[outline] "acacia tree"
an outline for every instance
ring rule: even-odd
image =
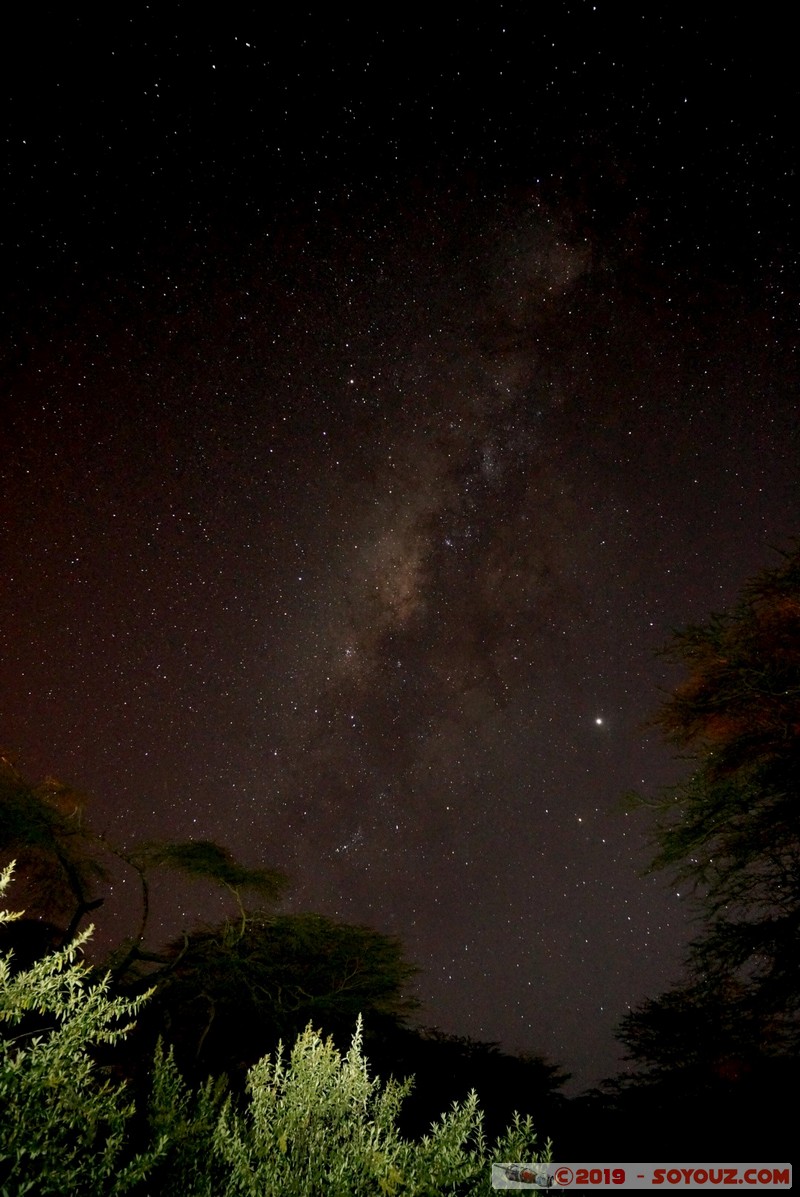
[[[146,1025],[151,1036],[161,1032],[174,1046],[183,1070],[200,1078],[213,1071],[241,1075],[280,1040],[291,1043],[310,1021],[343,1045],[349,1041],[357,1018],[362,1015],[367,1036],[399,1027],[418,1005],[407,989],[417,969],[406,961],[402,944],[394,937],[366,927],[341,923],[313,913],[284,914],[248,913],[244,927],[231,923],[206,931],[197,931],[170,946],[162,956],[169,966],[162,971]],[[153,983],[145,961],[130,973],[133,980],[139,974],[139,986]]]
[[[85,796],[51,777],[35,785],[27,781],[6,756],[0,756],[0,847],[6,855],[16,857],[18,877],[21,881],[28,915],[62,928],[61,942],[71,942],[85,916],[103,903],[97,888],[109,880],[107,855],[101,851],[98,837],[87,826],[85,815]]]
[[[255,895],[267,906],[273,906],[287,889],[288,878],[282,871],[262,866],[244,866],[227,849],[213,841],[189,841],[179,842],[155,841],[140,845],[128,852],[118,854],[139,876],[142,898],[140,923],[137,933],[111,958],[111,969],[118,977],[122,977],[140,960],[172,968],[177,958],[174,950],[166,954],[148,951],[143,946],[149,915],[149,875],[154,868],[164,868],[178,872],[190,878],[206,880],[227,890],[235,900],[240,915],[239,936],[244,935],[247,919],[242,896],[247,893]],[[188,939],[185,935],[183,947],[187,947]]]
[[[26,780],[7,757],[0,756],[0,851],[16,858],[28,920],[25,931],[36,932],[44,919],[49,929],[47,935],[36,934],[35,950],[63,946],[73,942],[86,915],[104,905],[104,892],[115,866],[133,870],[139,881],[141,898],[139,923],[135,934],[113,954],[110,963],[113,974],[123,976],[140,957],[158,963],[170,963],[144,948],[150,910],[150,878],[154,870],[168,869],[221,886],[235,898],[244,930],[243,894],[257,895],[264,904],[273,905],[287,887],[288,879],[282,871],[262,866],[244,866],[224,847],[212,841],[152,841],[124,849],[110,841],[93,829],[86,813],[87,799],[81,792],[50,777],[35,785]]]
[[[662,705],[655,722],[694,767],[687,780],[666,791],[653,803],[659,815],[653,868],[669,870],[676,881],[691,888],[705,927],[689,949],[690,982],[634,1012],[624,1021],[620,1036],[632,1057],[651,1066],[657,1057],[664,1063],[680,1041],[685,1053],[737,1071],[747,1053],[770,1057],[794,1053],[800,1041],[800,545],[774,569],[763,572],[747,584],[734,608],[676,634],[664,655],[685,668],[686,676]],[[705,1018],[711,1010],[725,1011],[725,1017]],[[712,1037],[702,1031],[707,1023],[716,1029]]]

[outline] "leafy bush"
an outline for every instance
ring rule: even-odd
[[[164,1146],[133,1156],[129,1150],[129,1122],[135,1109],[124,1086],[103,1077],[90,1051],[95,1045],[112,1043],[125,1034],[144,997],[130,1001],[108,996],[107,981],[91,985],[78,953],[88,937],[87,931],[67,948],[42,959],[25,971],[14,972],[10,954],[0,959],[0,1191],[4,1196],[84,1194],[124,1194],[145,1177]],[[0,875],[0,895],[7,888],[12,868]],[[15,917],[0,911],[0,923]]]
[[[452,1108],[418,1144],[400,1137],[396,1124],[400,1106],[411,1085],[372,1079],[362,1052],[360,1020],[349,1051],[343,1057],[330,1040],[324,1041],[309,1027],[300,1035],[287,1064],[282,1051],[257,1063],[248,1077],[249,1106],[240,1115],[229,1100],[222,1112],[214,1138],[216,1149],[231,1167],[231,1179],[225,1197],[278,1197],[303,1197],[324,1193],[339,1197],[379,1194],[459,1194],[490,1192],[490,1159],[475,1094]],[[518,1120],[498,1147],[499,1158],[530,1158],[536,1147],[531,1120]]]
[[[177,1069],[172,1051],[166,1052],[160,1041],[156,1047],[149,1112],[149,1123],[155,1138],[166,1143],[164,1155],[157,1165],[148,1191],[163,1197],[215,1197],[227,1190],[229,1169],[215,1149],[214,1136],[224,1098],[225,1082],[209,1080],[198,1088],[190,1088]]]

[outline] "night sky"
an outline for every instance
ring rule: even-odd
[[[123,844],[154,836],[217,838],[248,862],[284,866],[295,880],[289,903],[398,934],[419,966],[422,1022],[551,1057],[585,1087],[616,1068],[615,1026],[627,1008],[675,980],[691,929],[689,904],[664,877],[645,877],[648,815],[627,813],[620,796],[634,788],[651,794],[685,770],[644,724],[676,676],[654,653],[674,628],[724,608],[800,529],[797,388],[796,70],[789,27],[767,5],[717,18],[700,6],[486,4],[456,15],[405,6],[362,19],[353,7],[317,6],[270,18],[266,6],[227,4],[203,18],[195,6],[132,4],[103,15],[31,7],[5,35],[2,70],[8,166],[3,179],[0,742],[30,777],[54,774],[88,792],[95,825]],[[195,914],[196,894],[163,893],[155,940]],[[129,881],[118,878],[106,910],[123,922]],[[210,899],[199,916],[221,917]]]

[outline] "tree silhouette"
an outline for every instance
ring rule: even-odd
[[[138,959],[172,966],[176,959],[174,951],[166,954],[154,953],[143,948],[149,914],[149,875],[153,868],[164,868],[180,872],[193,879],[204,879],[224,887],[235,899],[240,913],[240,935],[245,932],[246,914],[242,898],[243,891],[256,894],[270,907],[281,897],[288,885],[288,878],[282,871],[261,866],[249,867],[238,862],[229,851],[215,842],[203,840],[178,842],[158,841],[149,842],[120,855],[138,874],[142,893],[141,919],[137,933],[112,960],[111,967],[117,976],[123,976]]]
[[[172,944],[159,959],[167,965],[157,979],[157,993],[149,1008],[150,1034],[161,1033],[174,1045],[180,1066],[194,1077],[217,1071],[239,1076],[280,1040],[290,1044],[310,1022],[345,1045],[360,1014],[367,1034],[402,1021],[417,1007],[406,986],[417,970],[405,960],[400,940],[365,927],[343,924],[317,914],[269,915],[262,912],[248,915],[244,926],[228,923],[209,931],[196,932]],[[140,984],[152,984],[153,978],[144,961],[140,971]]]
[[[84,917],[103,903],[97,887],[109,879],[108,863],[99,840],[87,826],[85,818],[85,795],[49,777],[36,786],[25,780],[7,756],[0,756],[0,848],[8,858],[16,857],[19,883],[28,917],[63,927],[60,941],[66,944],[73,939]]]
[[[664,655],[684,668],[684,678],[663,703],[654,722],[693,767],[687,779],[646,803],[658,812],[652,868],[666,870],[695,903],[702,929],[689,947],[684,980],[630,1012],[617,1031],[629,1065],[628,1073],[606,1084],[604,1100],[628,1125],[653,1126],[681,1117],[683,1142],[695,1132],[698,1150],[709,1150],[712,1130],[718,1143],[734,1147],[744,1134],[780,1151],[787,1114],[782,1092],[800,1078],[800,714],[800,547],[796,547],[777,568],[765,571],[745,585],[740,600],[729,610],[675,634]],[[757,1109],[744,1098],[758,1092]]]
[[[29,958],[73,941],[85,917],[103,905],[113,867],[132,869],[139,879],[141,900],[137,933],[111,955],[110,966],[115,974],[123,976],[138,959],[170,963],[144,947],[150,911],[150,878],[154,870],[168,869],[221,886],[235,898],[244,930],[243,894],[255,894],[267,905],[274,904],[289,885],[284,872],[263,866],[243,866],[226,848],[212,841],[151,841],[124,850],[93,830],[86,816],[87,798],[81,792],[50,777],[38,785],[28,782],[7,757],[0,757],[0,851],[16,859],[21,894],[28,918],[9,930],[17,953]]]
[[[677,634],[665,654],[683,665],[689,675],[663,704],[656,721],[666,735],[696,765],[692,776],[657,799],[659,815],[655,868],[670,870],[676,881],[691,888],[707,927],[691,948],[692,973],[720,986],[737,982],[769,1023],[773,1051],[780,1038],[775,1021],[781,1021],[786,1047],[797,1042],[800,989],[800,548],[795,549],[778,568],[762,573],[746,585],[740,602],[731,610]]]

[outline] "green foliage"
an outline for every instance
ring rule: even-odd
[[[362,1050],[360,1022],[348,1052],[343,1057],[330,1040],[324,1041],[309,1028],[298,1039],[287,1064],[280,1049],[274,1059],[266,1057],[251,1070],[248,1080],[249,1107],[240,1115],[228,1101],[215,1134],[215,1146],[230,1167],[230,1181],[224,1197],[302,1197],[324,1193],[339,1197],[381,1194],[476,1194],[490,1191],[491,1158],[531,1158],[536,1146],[530,1121],[517,1120],[492,1157],[484,1139],[481,1114],[474,1094],[443,1116],[419,1144],[403,1139],[395,1128],[401,1103],[410,1085],[371,1079]]]
[[[189,1089],[176,1067],[172,1050],[166,1053],[160,1041],[155,1052],[149,1110],[149,1123],[154,1139],[165,1144],[163,1156],[154,1171],[151,1182],[151,1191],[163,1197],[214,1197],[225,1190],[229,1170],[215,1151],[214,1136],[225,1096],[225,1083],[208,1080],[196,1089]]]
[[[309,1029],[299,1037],[287,1064],[280,1048],[274,1060],[267,1056],[251,1070],[248,1080],[249,1108],[240,1116],[228,1102],[217,1130],[216,1146],[231,1168],[230,1193],[305,1195],[310,1193],[353,1194],[391,1191],[399,1183],[405,1163],[401,1144],[391,1134],[405,1088],[392,1083],[383,1089],[368,1076],[358,1034],[344,1059],[330,1041],[324,1042]]]
[[[396,1126],[401,1104],[411,1084],[383,1083],[371,1077],[362,1051],[361,1022],[345,1054],[308,1027],[298,1038],[288,1059],[282,1048],[261,1060],[249,1073],[246,1096],[240,1104],[228,1097],[220,1109],[221,1093],[209,1084],[193,1093],[178,1074],[171,1056],[157,1052],[150,1118],[154,1133],[169,1139],[165,1159],[153,1176],[161,1197],[309,1197],[322,1193],[336,1197],[380,1197],[449,1194],[489,1194],[492,1160],[536,1158],[536,1139],[530,1119],[515,1118],[507,1133],[490,1152],[483,1133],[482,1118],[474,1093],[443,1116],[419,1142],[402,1138]],[[551,1159],[551,1145],[547,1143],[543,1159]]]
[[[0,1190],[5,1195],[118,1194],[128,1193],[149,1171],[162,1148],[132,1156],[128,1144],[129,1122],[135,1111],[124,1086],[103,1078],[91,1052],[97,1044],[112,1044],[125,1035],[144,998],[131,1001],[109,997],[107,981],[91,985],[78,953],[88,937],[88,930],[67,948],[37,962],[31,969],[14,973],[10,957],[0,958]],[[8,884],[10,869],[0,879],[0,894]]]

